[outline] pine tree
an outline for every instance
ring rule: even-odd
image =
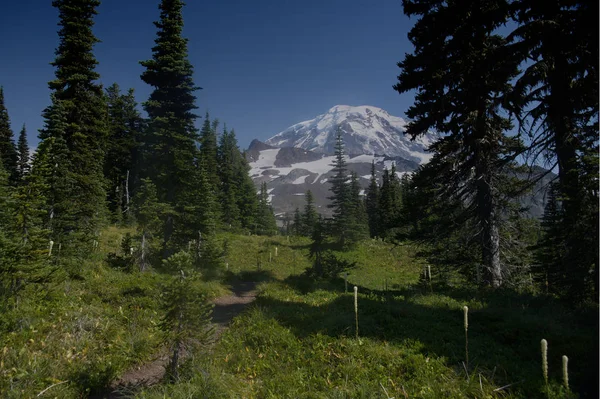
[[[51,105],[44,110],[43,115],[45,122],[45,126],[40,132],[39,137],[41,141],[32,161],[31,180],[37,182],[36,188],[38,196],[43,199],[45,212],[43,219],[43,225],[49,232],[49,238],[57,244],[72,240],[67,235],[73,235],[78,228],[76,210],[72,205],[72,194],[76,186],[75,172],[72,166],[70,154],[65,138],[65,133],[67,125],[67,116],[63,101],[57,99],[54,93],[51,93]],[[64,246],[70,251],[76,250],[71,244]]]
[[[180,227],[175,238],[182,247],[193,237],[198,237],[199,233],[203,235],[214,234],[219,226],[219,209],[216,194],[209,180],[204,159],[196,159],[197,165],[193,171],[194,172],[191,189],[187,191],[187,195],[182,197],[183,206],[180,215]]]
[[[316,210],[314,202],[314,197],[311,191],[307,190],[305,197],[306,205],[305,203],[304,211],[301,217],[302,219],[301,223],[302,227],[302,235],[309,237],[312,236],[312,233],[318,220],[319,215]]]
[[[430,147],[438,156],[435,160],[438,164],[436,178],[447,185],[441,193],[449,200],[456,197],[470,205],[466,208],[472,219],[478,222],[482,265],[486,268],[489,281],[494,288],[503,285],[505,270],[500,258],[501,189],[498,179],[510,164],[511,156],[519,149],[517,140],[509,138],[503,133],[511,128],[510,120],[505,117],[501,108],[503,96],[510,88],[509,82],[517,75],[517,62],[506,45],[507,41],[496,32],[507,21],[509,10],[507,2],[502,0],[459,3],[407,1],[403,3],[405,15],[420,17],[408,35],[416,50],[398,64],[402,71],[394,88],[400,93],[418,89],[414,104],[406,113],[411,119],[406,132],[414,137],[424,134],[434,127],[443,137]]]
[[[379,235],[381,230],[381,226],[379,206],[380,196],[376,173],[375,163],[373,160],[371,168],[371,173],[370,182],[366,192],[365,205],[368,218],[369,230],[371,237],[375,237]]]
[[[2,160],[4,169],[9,175],[9,180],[14,184],[18,179],[18,156],[14,141],[14,135],[10,125],[10,121],[7,109],[6,110],[4,95],[4,91],[2,86],[0,86],[0,159]]]
[[[217,159],[217,137],[216,126],[211,126],[210,117],[207,111],[200,134],[200,157],[204,163],[208,180],[213,187],[214,190],[218,190],[220,186],[220,182],[218,174],[219,165]]]
[[[120,222],[130,217],[129,208],[129,192],[134,180],[134,167],[137,148],[142,126],[142,119],[137,109],[133,89],[129,90],[126,94],[122,94],[118,85],[115,83],[106,89],[106,101],[108,109],[108,137],[104,167],[104,174],[108,182],[107,198],[109,209],[112,213],[114,222]]]
[[[366,211],[365,202],[361,195],[361,188],[358,179],[358,175],[354,172],[351,173],[349,188],[351,208],[350,213],[351,216],[348,234],[349,238],[349,242],[354,243],[368,237],[368,217]]]
[[[18,298],[22,290],[33,284],[44,284],[50,281],[50,277],[54,271],[47,254],[48,242],[46,233],[41,227],[41,222],[40,218],[43,213],[43,202],[36,196],[35,181],[29,181],[16,187],[9,186],[8,174],[0,163],[0,300],[12,300],[13,305],[18,303]],[[30,180],[28,175],[26,180]]]
[[[192,264],[192,257],[187,252],[178,252],[164,261],[166,267],[177,272],[168,285],[163,288],[163,294],[161,298],[161,307],[164,312],[159,326],[163,334],[163,341],[170,347],[171,357],[169,368],[169,379],[176,382],[179,378],[179,368],[182,352],[191,346],[199,346],[207,343],[213,332],[211,325],[212,304],[207,299],[202,291],[198,289],[197,275],[190,271]]]
[[[269,202],[269,198],[267,186],[266,182],[261,183],[261,188],[259,197],[258,210],[256,218],[256,234],[263,235],[272,235],[276,234],[277,230],[276,220]]]
[[[568,235],[557,236],[563,249],[559,263],[569,266],[570,271],[555,283],[567,288],[572,296],[584,297],[589,292],[592,279],[595,292],[594,298],[598,299],[598,273],[599,263],[596,245],[588,245],[587,239],[595,243],[598,239],[598,125],[598,23],[597,18],[598,6],[597,2],[553,0],[545,2],[517,2],[514,6],[518,26],[511,34],[513,50],[523,65],[524,71],[517,81],[512,93],[513,111],[518,117],[520,131],[529,138],[531,144],[529,154],[533,162],[541,158],[558,170],[558,194],[562,208],[561,227],[555,232],[568,231]]]
[[[141,236],[141,240],[138,261],[140,271],[145,271],[149,264],[149,257],[151,250],[153,240],[160,235],[164,219],[169,212],[169,206],[159,202],[156,187],[150,179],[142,179],[141,184],[132,201],[133,209],[137,223],[138,230]]]
[[[335,149],[335,158],[332,171],[333,175],[330,180],[332,196],[328,198],[332,202],[327,206],[333,209],[333,230],[337,237],[338,241],[342,246],[346,244],[349,227],[352,222],[350,190],[348,182],[348,176],[347,167],[345,159],[344,145],[340,128],[338,127],[337,131]]]
[[[238,183],[237,206],[239,210],[239,216],[241,225],[244,229],[251,230],[255,224],[255,219],[258,206],[258,198],[256,194],[256,188],[251,178],[248,173],[249,167],[244,159],[244,163],[238,173]]]
[[[297,207],[295,210],[294,214],[293,223],[293,230],[295,235],[302,235],[303,231],[304,231],[303,227],[302,218],[299,208]]]
[[[149,120],[143,140],[144,144],[144,164],[146,168],[142,172],[143,176],[151,178],[157,187],[159,200],[171,206],[173,211],[166,219],[163,232],[164,255],[171,253],[170,242],[176,228],[180,213],[185,204],[183,200],[193,184],[198,135],[194,123],[197,117],[192,111],[196,109],[194,91],[198,89],[193,82],[193,68],[188,59],[187,40],[182,37],[183,21],[182,11],[183,2],[179,0],[162,0],[159,6],[161,19],[154,24],[158,28],[152,59],[140,63],[145,69],[141,76],[143,81],[154,88],[148,100],[143,105],[148,115]]]
[[[97,63],[92,51],[98,39],[92,34],[93,18],[101,1],[95,0],[79,1],[75,3],[69,0],[56,0],[51,3],[59,12],[59,45],[56,51],[56,59],[50,64],[55,67],[56,79],[49,82],[49,87],[53,92],[53,107],[59,107],[54,103],[59,101],[64,111],[64,125],[61,133],[68,150],[68,158],[72,181],[69,193],[75,232],[81,233],[81,239],[88,240],[96,233],[101,218],[104,213],[105,197],[103,173],[103,157],[106,141],[106,110],[101,86],[95,82],[100,76],[95,70]],[[49,138],[49,129],[40,138]]]
[[[18,162],[17,169],[20,182],[24,180],[30,169],[29,160],[30,159],[29,148],[27,138],[26,128],[25,123],[20,132],[18,140]]]
[[[392,228],[395,224],[398,204],[397,205],[393,179],[393,174],[385,167],[382,179],[382,184],[380,189],[379,202],[379,217],[381,234],[385,235],[388,229]]]
[[[241,155],[238,148],[236,139],[233,131],[228,131],[225,126],[223,132],[220,138],[218,153],[218,163],[220,167],[220,173],[221,189],[220,198],[222,213],[222,220],[225,225],[235,228],[240,227],[240,211],[238,205],[238,188],[237,173],[239,169]],[[254,196],[256,196],[254,189]]]

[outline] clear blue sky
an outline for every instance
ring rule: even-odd
[[[378,106],[397,116],[402,116],[413,99],[409,94],[401,96],[391,88],[399,71],[396,65],[412,47],[405,36],[413,23],[402,14],[401,0],[188,0],[184,13],[185,25],[184,34],[189,40],[189,57],[195,68],[195,83],[205,89],[197,92],[198,114],[203,116],[207,110],[236,131],[241,146],[245,148],[253,138],[264,140],[295,123],[315,117],[337,104]],[[15,136],[23,123],[27,124],[31,145],[37,143],[37,130],[43,126],[41,112],[49,103],[48,81],[52,79],[54,71],[51,65],[58,42],[58,13],[51,5],[51,0],[3,1],[0,14],[0,85],[4,86],[6,102]],[[151,89],[138,78],[143,70],[138,61],[150,58],[156,30],[152,22],[159,18],[158,0],[104,0],[99,8],[94,33],[102,42],[95,47],[95,55],[99,62],[98,71],[105,87],[116,81],[123,89],[135,87],[138,102],[144,102]]]

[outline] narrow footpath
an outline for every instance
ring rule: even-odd
[[[127,396],[127,393],[135,391],[143,387],[147,387],[155,384],[161,381],[164,376],[169,361],[169,357],[167,353],[163,352],[155,359],[125,372],[118,380],[114,381],[111,385],[110,391],[101,394],[90,396],[90,399],[118,399]],[[212,322],[215,330],[213,343],[217,341],[225,330],[233,318],[243,312],[245,308],[255,300],[256,296],[256,282],[236,282],[231,285],[231,290],[232,294],[220,297],[213,300],[214,305],[212,317]]]

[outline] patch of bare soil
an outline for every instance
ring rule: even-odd
[[[123,398],[143,387],[147,387],[155,384],[161,381],[165,374],[166,368],[169,362],[169,357],[166,351],[163,350],[155,359],[125,372],[122,376],[111,384],[110,391],[96,395],[90,396],[91,399],[114,399]],[[214,342],[216,342],[233,318],[238,315],[251,303],[256,299],[256,282],[234,282],[231,287],[232,294],[217,298],[213,301],[214,305],[213,312]],[[184,353],[182,357],[186,357]]]

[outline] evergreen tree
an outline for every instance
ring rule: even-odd
[[[92,34],[93,18],[97,13],[96,8],[101,3],[97,0],[89,0],[74,2],[67,0],[56,0],[51,3],[59,12],[59,45],[56,51],[56,59],[50,64],[55,67],[56,79],[49,82],[49,87],[54,93],[52,107],[57,107],[55,102],[60,101],[64,117],[64,127],[61,134],[68,150],[67,156],[72,180],[69,193],[74,226],[73,232],[81,233],[79,238],[88,241],[96,234],[100,219],[104,213],[105,199],[103,172],[103,157],[106,140],[106,110],[101,86],[95,82],[100,76],[95,70],[97,62],[92,52],[93,47],[99,40]],[[50,129],[39,138],[49,138]]]
[[[357,173],[353,172],[351,174],[349,188],[351,208],[350,215],[351,213],[348,235],[350,237],[349,241],[354,243],[368,237],[368,217],[366,211],[365,202],[361,195],[360,196],[361,188],[359,184]]]
[[[107,197],[109,209],[112,213],[114,222],[123,222],[123,215],[127,218],[130,214],[129,209],[130,189],[134,180],[133,174],[136,152],[141,131],[141,117],[137,109],[133,89],[129,90],[126,94],[122,94],[118,85],[115,83],[106,89],[106,101],[108,109],[108,137],[104,167],[104,173],[108,183]]]
[[[366,192],[365,205],[368,218],[369,230],[371,237],[375,237],[379,235],[381,230],[381,226],[379,206],[380,196],[376,173],[375,163],[373,160],[371,168],[371,173],[370,182]]]
[[[29,160],[30,159],[29,148],[27,138],[26,128],[25,123],[20,132],[18,140],[18,163],[17,168],[18,174],[20,181],[24,180],[30,169]]]
[[[207,343],[213,332],[211,325],[212,304],[207,299],[197,284],[197,275],[190,271],[192,264],[192,257],[187,252],[179,252],[164,261],[166,267],[177,272],[168,285],[163,288],[163,294],[161,298],[161,306],[164,312],[159,326],[163,334],[163,341],[170,346],[171,358],[169,368],[169,379],[176,382],[179,378],[179,368],[182,352],[194,345],[198,346]]]
[[[138,229],[141,236],[141,241],[138,260],[140,271],[145,271],[149,264],[149,257],[151,250],[153,240],[160,235],[164,219],[169,211],[168,205],[159,202],[156,187],[152,181],[148,179],[142,179],[141,184],[134,197],[132,203]]]
[[[18,179],[18,156],[14,141],[14,135],[10,125],[10,119],[5,104],[3,87],[0,85],[0,159],[2,160],[4,169],[9,175],[9,180],[14,184]]]
[[[332,201],[328,206],[333,209],[333,229],[340,244],[345,245],[347,241],[347,235],[349,231],[349,227],[352,222],[352,205],[350,195],[350,190],[348,182],[348,176],[347,167],[345,159],[344,145],[340,128],[338,127],[337,131],[335,149],[335,158],[332,171],[333,175],[330,180],[332,196],[328,198]]]
[[[44,284],[48,282],[53,272],[47,252],[48,246],[47,234],[42,230],[40,218],[43,212],[42,202],[34,189],[37,185],[32,180],[15,188],[9,185],[9,176],[0,162],[0,306],[11,303],[16,305],[18,297],[23,289],[32,284]]]
[[[417,89],[415,103],[406,113],[413,120],[408,124],[407,133],[416,138],[434,128],[444,136],[430,147],[439,156],[431,162],[437,162],[436,179],[447,185],[441,193],[450,201],[456,198],[468,204],[466,208],[471,220],[477,221],[482,262],[487,272],[487,279],[494,288],[503,285],[505,271],[500,259],[500,229],[502,206],[499,178],[510,164],[511,156],[518,151],[518,141],[507,137],[504,132],[511,128],[510,120],[505,117],[501,108],[504,94],[509,91],[509,83],[517,74],[517,62],[506,45],[507,41],[496,30],[507,22],[509,8],[506,0],[476,1],[468,3],[446,3],[442,1],[403,1],[405,15],[420,17],[408,35],[416,50],[398,64],[402,71],[394,88],[401,93]]]
[[[183,21],[182,11],[183,2],[179,0],[162,0],[159,6],[161,19],[154,24],[158,28],[152,59],[140,63],[145,69],[141,76],[142,80],[154,88],[148,100],[143,104],[149,118],[144,138],[144,169],[141,175],[151,178],[156,185],[159,200],[171,206],[173,210],[166,219],[163,231],[163,243],[166,255],[171,252],[170,243],[189,190],[193,189],[193,185],[198,135],[194,124],[196,117],[192,110],[196,109],[194,91],[198,89],[193,82],[193,68],[188,59],[187,40],[182,37]]]
[[[308,237],[312,236],[312,233],[318,220],[319,215],[316,210],[314,203],[314,197],[311,191],[307,190],[305,197],[306,205],[305,203],[304,211],[301,217],[301,230],[301,234]]]
[[[302,217],[299,209],[298,206],[295,210],[294,214],[293,223],[293,231],[295,235],[301,235],[304,231],[302,223]]]
[[[214,190],[208,178],[204,159],[196,159],[197,165],[193,171],[194,172],[191,189],[187,191],[186,195],[181,198],[183,204],[180,215],[180,227],[175,238],[176,238],[181,246],[185,245],[193,237],[198,237],[198,233],[205,234],[214,234],[219,224],[219,212],[217,200]]]
[[[72,164],[69,150],[65,138],[65,133],[67,125],[67,116],[63,101],[57,99],[53,92],[51,98],[51,105],[44,110],[43,115],[45,122],[45,126],[40,132],[39,137],[41,141],[32,161],[31,180],[37,182],[36,188],[38,196],[42,198],[44,202],[45,214],[43,218],[43,225],[49,232],[49,238],[58,244],[70,241],[73,237],[66,237],[74,234],[77,230],[77,209],[73,207],[72,196],[76,186],[76,179]],[[76,250],[70,243],[64,247],[70,251]]]
[[[241,225],[244,229],[251,230],[255,222],[255,217],[258,204],[258,198],[256,194],[256,188],[252,179],[249,174],[250,169],[245,153],[240,153],[239,153],[237,166],[235,179],[237,186],[236,195],[237,193],[237,207],[239,211],[239,216]],[[235,134],[233,129],[231,134]]]
[[[220,198],[222,213],[222,220],[225,225],[235,228],[239,227],[240,213],[238,205],[238,198],[237,173],[239,169],[241,155],[238,148],[236,139],[233,131],[228,131],[225,126],[220,139],[218,151],[218,163],[220,167],[220,173],[221,189]],[[257,193],[253,190],[255,198]]]
[[[399,212],[401,204],[399,196],[399,186],[395,172],[394,166],[391,172],[386,168],[384,170],[379,197],[379,217],[381,233],[382,235],[386,235],[387,231],[397,225]]]
[[[218,174],[217,147],[217,135],[216,126],[211,126],[210,118],[207,111],[200,134],[200,157],[204,163],[208,180],[215,190],[219,189],[220,183]]]
[[[276,220],[269,202],[269,198],[266,181],[261,184],[261,188],[259,197],[258,210],[256,218],[256,234],[263,235],[272,235],[276,234],[277,230]]]
[[[523,64],[524,72],[519,78],[512,93],[513,109],[518,118],[521,133],[527,136],[531,142],[529,154],[534,162],[540,157],[558,170],[557,195],[560,199],[562,214],[554,241],[560,240],[561,259],[552,261],[549,267],[555,267],[557,262],[569,266],[569,272],[562,271],[562,277],[552,283],[565,287],[572,296],[583,297],[591,291],[591,279],[595,290],[594,298],[598,299],[598,252],[595,246],[587,243],[598,241],[598,97],[598,2],[551,0],[546,2],[515,2],[514,7],[518,27],[511,34],[513,51]],[[569,235],[559,233],[568,231]]]

